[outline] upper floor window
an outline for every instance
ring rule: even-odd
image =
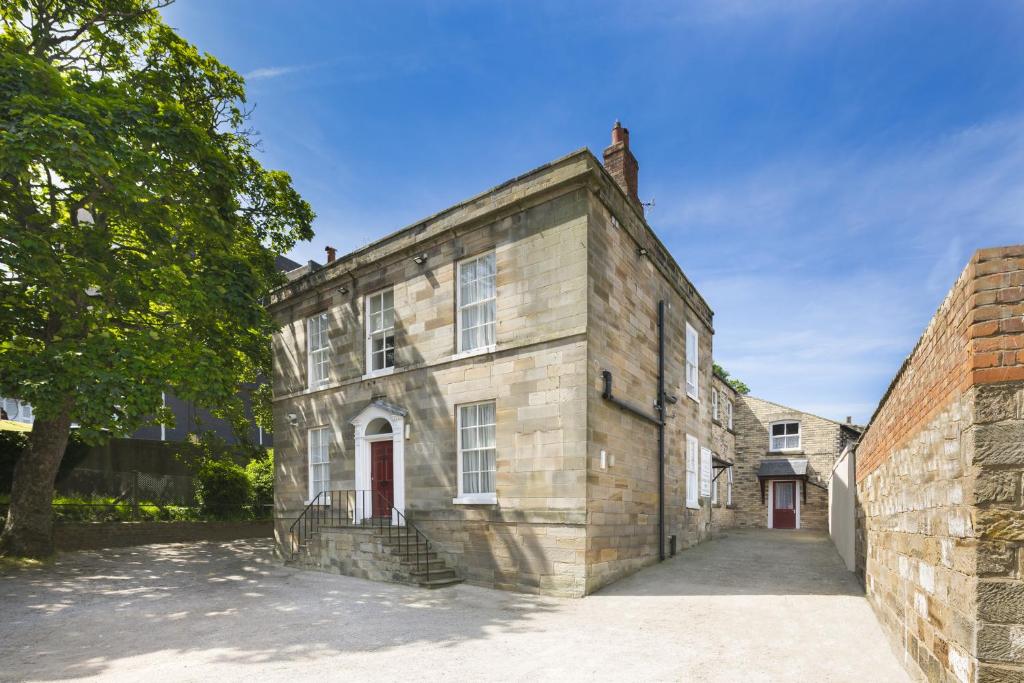
[[[685,379],[686,387],[686,394],[695,400],[699,400],[698,379],[699,355],[697,331],[687,322],[686,327],[685,347],[686,357]]]
[[[726,418],[728,429],[732,430],[734,427],[734,408],[732,400],[726,400]]]
[[[325,386],[329,381],[329,372],[330,352],[328,336],[328,314],[326,312],[310,317],[307,321],[308,360],[308,385],[311,390]]]
[[[461,502],[495,502],[496,486],[496,406],[494,401],[460,406],[458,410],[458,444],[459,498]]]
[[[495,254],[493,252],[458,263],[458,286],[457,297],[458,319],[458,351],[463,352],[495,346],[496,339],[496,267]]]
[[[366,309],[367,357],[367,373],[377,372],[394,367],[394,356],[395,344],[394,325],[395,321],[394,308],[394,295],[392,289],[388,289],[367,297]]]
[[[798,450],[800,447],[801,438],[800,433],[800,423],[797,421],[781,421],[770,424],[771,434],[770,451]]]
[[[717,421],[719,418],[719,394],[718,390],[713,388],[711,392],[711,402],[712,418]]]

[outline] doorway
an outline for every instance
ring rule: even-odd
[[[772,481],[772,528],[779,529],[798,529],[797,516],[797,483],[793,481]]]
[[[389,517],[394,500],[394,482],[393,443],[390,439],[385,441],[375,441],[370,443],[371,459],[371,489],[374,493],[372,507],[372,513],[374,517]]]

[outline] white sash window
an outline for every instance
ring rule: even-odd
[[[698,458],[699,444],[697,438],[687,434],[686,439],[686,506],[689,508],[699,508]]]
[[[686,363],[685,376],[686,394],[695,400],[699,400],[698,374],[699,362],[699,357],[698,338],[696,330],[687,322],[685,330],[686,334],[685,341]]]
[[[327,385],[329,381],[330,350],[328,336],[328,314],[325,312],[311,317],[307,321],[308,363],[308,385],[310,389],[317,389]]]
[[[308,430],[308,466],[309,500],[312,501],[320,492],[329,490],[330,480],[329,447],[330,429],[325,427]]]
[[[460,406],[458,410],[458,452],[459,496],[456,502],[468,502],[491,503],[496,502],[496,411],[495,402],[491,401]]]
[[[496,342],[496,266],[495,253],[491,253],[458,263],[458,286],[457,295],[458,317],[458,353],[493,347]]]
[[[395,316],[394,311],[394,296],[392,288],[367,297],[366,325],[367,337],[367,373],[380,372],[394,367],[395,336],[394,331]]]

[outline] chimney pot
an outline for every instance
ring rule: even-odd
[[[846,421],[847,424],[852,424],[852,416],[847,416]]]
[[[604,166],[629,199],[636,209],[643,213],[642,204],[638,195],[638,172],[639,164],[629,148],[629,130],[622,126],[620,121],[616,120],[612,130],[611,145],[604,150]]]
[[[325,249],[327,256],[327,262],[330,263],[335,261],[336,257],[336,249],[331,246],[326,246]]]

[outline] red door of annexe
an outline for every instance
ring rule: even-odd
[[[796,529],[796,481],[774,481],[773,486],[773,513],[772,527],[778,529]]]
[[[372,508],[374,517],[389,517],[393,500],[393,442],[389,440],[371,443],[371,483],[374,494]]]

